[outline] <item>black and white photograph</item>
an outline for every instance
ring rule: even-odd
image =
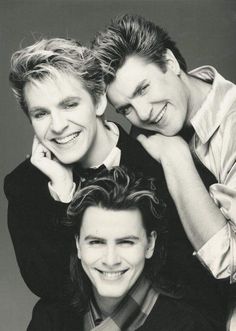
[[[0,318],[3,331],[236,331],[236,1],[229,0],[0,0],[1,154],[1,176],[0,291],[1,299]]]

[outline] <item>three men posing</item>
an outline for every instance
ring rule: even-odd
[[[235,186],[234,171],[235,153],[234,142],[229,143],[230,133],[234,124],[234,84],[224,81],[211,67],[201,71],[200,78],[187,74],[184,60],[170,38],[155,25],[140,18],[126,16],[113,24],[94,44],[94,50],[101,61],[102,67],[92,51],[77,45],[75,42],[58,39],[40,42],[16,53],[13,58],[11,76],[13,88],[32,124],[36,135],[31,159],[34,166],[27,160],[8,176],[5,183],[5,191],[9,200],[9,226],[22,275],[33,292],[43,297],[64,296],[60,292],[69,274],[68,263],[72,233],[58,223],[74,193],[84,168],[98,168],[102,163],[108,168],[122,164],[133,170],[142,170],[144,175],[155,176],[160,197],[166,202],[169,228],[166,266],[162,269],[165,277],[184,284],[187,293],[201,308],[206,307],[210,319],[220,318],[222,299],[216,289],[217,285],[213,278],[192,255],[194,249],[215,276],[224,278],[230,275],[233,281],[233,268],[230,269],[234,239]],[[113,123],[108,123],[103,119],[106,103],[103,78],[104,71],[108,98],[112,104],[130,120],[134,125],[161,133],[149,137],[139,136],[139,140],[154,159],[150,158],[141,146]],[[215,118],[209,109],[214,109],[219,91],[227,96]],[[118,47],[119,52],[125,50],[120,58],[114,58],[118,53],[115,48],[119,34],[127,37],[126,44]],[[224,215],[212,200],[207,191],[210,185],[215,199]],[[211,89],[210,79],[214,73],[218,78]],[[146,40],[146,44],[140,40],[141,35]],[[195,157],[196,153],[206,167]],[[222,245],[214,244],[220,238]],[[215,250],[220,247],[220,253]],[[202,80],[207,76],[207,81]],[[226,216],[231,222],[226,221]]]

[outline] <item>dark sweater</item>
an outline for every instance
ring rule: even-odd
[[[225,331],[225,323],[213,324],[202,314],[192,306],[181,299],[176,299],[163,295],[159,295],[158,299],[151,312],[142,326],[136,330],[141,331]],[[77,314],[72,310],[64,307],[58,303],[51,303],[40,300],[36,305],[34,309],[32,319],[26,331],[83,331],[83,315]]]
[[[8,213],[8,224],[21,274],[29,288],[37,295],[43,298],[53,300],[64,297],[65,283],[69,276],[69,258],[71,247],[74,243],[74,238],[70,229],[64,227],[61,223],[61,219],[65,216],[67,205],[53,200],[49,193],[48,186],[48,178],[31,164],[28,159],[21,164],[10,174],[6,177],[4,189],[9,202]],[[119,127],[120,131],[118,146],[121,151],[121,164],[132,170],[141,171],[144,175],[155,177],[157,185],[157,194],[167,203],[166,218],[168,222],[168,230],[167,261],[163,271],[164,278],[168,278],[176,283],[180,282],[184,284],[194,304],[206,311],[210,318],[217,320],[223,318],[221,313],[226,308],[219,293],[216,281],[192,254],[194,250],[184,231],[175,206],[169,193],[162,168],[159,163],[152,159],[136,140],[132,138]],[[207,188],[215,179],[210,172],[199,164],[197,168]]]

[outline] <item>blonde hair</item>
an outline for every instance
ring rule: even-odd
[[[105,92],[105,88],[103,79],[103,75],[99,60],[94,55],[93,51],[90,49],[81,45],[78,41],[72,39],[54,38],[52,39],[43,39],[27,47],[15,52],[12,56],[11,61],[11,66],[9,78],[13,92],[25,113],[28,114],[27,104],[24,97],[24,88],[26,83],[35,80],[42,80],[47,77],[53,78],[59,72],[75,75],[80,80],[84,87],[90,94],[94,101],[96,103],[101,95]]]

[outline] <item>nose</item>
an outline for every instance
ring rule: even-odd
[[[51,130],[55,132],[56,133],[60,133],[66,128],[68,123],[67,124],[67,120],[59,111],[55,111],[57,112],[51,113]]]
[[[117,251],[117,248],[113,245],[108,247],[107,247],[104,253],[103,260],[103,264],[110,268],[116,266],[120,264],[120,259],[119,255]]]
[[[152,109],[152,105],[148,102],[144,100],[140,100],[135,101],[133,106],[134,106],[136,113],[140,121],[144,122],[148,121],[151,117]]]

